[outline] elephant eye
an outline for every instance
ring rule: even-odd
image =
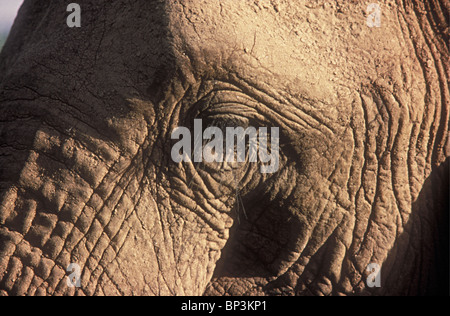
[[[192,153],[190,161],[197,163],[204,162],[203,166],[211,172],[216,173],[223,169],[223,165],[231,165],[235,168],[244,168],[251,165],[260,166],[274,160],[276,155],[276,163],[278,159],[279,139],[276,135],[276,153],[272,153],[272,130],[273,126],[268,119],[262,113],[258,113],[259,103],[242,92],[228,88],[224,90],[211,92],[187,108],[181,116],[180,127],[186,127],[182,130],[187,134],[186,141],[182,141],[184,148],[179,141],[174,149],[179,161],[185,153],[182,149],[187,148],[185,152]]]
[[[226,132],[226,128],[234,128],[241,127],[246,128],[250,126],[250,122],[248,119],[230,114],[218,114],[210,113],[202,120],[203,124],[203,129],[205,130],[210,127],[216,127],[222,130],[225,135]]]
[[[242,127],[246,128],[250,126],[258,127],[259,126],[264,126],[264,117],[257,112],[258,102],[237,88],[228,84],[216,83],[213,89],[199,100],[192,105],[189,110],[190,114],[185,117],[189,121],[196,119],[202,119],[204,128],[213,126],[221,128],[230,127]]]

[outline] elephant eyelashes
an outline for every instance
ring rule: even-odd
[[[210,166],[217,171],[222,169],[228,170],[239,167],[243,167],[250,163],[260,165],[260,173],[274,173],[278,171],[279,159],[279,128],[270,126],[262,115],[257,114],[257,102],[236,88],[229,88],[221,90],[213,90],[192,105],[186,116],[185,125],[177,127],[172,133],[172,140],[181,140],[172,147],[171,157],[173,161],[178,163],[182,161],[187,162],[214,164]]]

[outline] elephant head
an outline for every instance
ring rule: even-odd
[[[448,0],[379,0],[378,12],[368,12],[364,1],[322,0],[186,1],[172,0],[80,0],[81,26],[67,27],[67,5],[59,1],[25,0],[0,57],[0,295],[341,295],[440,294],[448,290],[448,219],[449,95]],[[261,162],[247,162],[230,163],[175,161],[171,158],[173,132],[180,126],[192,130],[200,118],[205,126],[279,128],[279,164],[276,173],[261,173]],[[74,263],[80,268],[79,286],[70,286],[67,269]]]

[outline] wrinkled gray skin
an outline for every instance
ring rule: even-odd
[[[82,28],[66,27],[66,4],[59,1],[25,0],[0,59],[0,295],[184,295],[327,295],[448,294],[448,215],[449,99],[448,1],[382,0],[382,27],[368,28],[365,1],[285,0],[230,1],[161,1],[81,0]],[[258,164],[246,163],[230,165],[175,163],[171,160],[171,132],[178,126],[191,127],[195,117],[220,126],[280,126],[280,172],[261,175]],[[366,285],[369,263],[381,265],[381,288],[371,288]],[[67,287],[68,264],[77,263],[82,269],[80,288]]]

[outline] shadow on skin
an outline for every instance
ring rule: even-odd
[[[382,267],[381,272],[381,289],[383,293],[407,295],[414,293],[421,295],[449,295],[449,193],[450,157],[438,167],[435,167],[425,182],[419,195],[412,207],[412,213],[403,233],[398,238],[396,243]],[[403,261],[404,270],[391,273],[400,273],[402,282],[391,280],[389,266],[399,260]],[[405,251],[407,244],[412,245],[413,250]],[[420,284],[427,284],[420,288],[416,288],[418,278]],[[413,254],[414,250],[421,255]],[[376,295],[379,290],[374,292]]]
[[[434,169],[425,182],[417,199],[413,204],[412,213],[408,222],[405,226],[405,232],[400,235],[381,268],[381,288],[367,289],[366,294],[379,295],[407,295],[413,293],[419,293],[423,295],[448,295],[449,291],[449,224],[449,203],[447,194],[449,186],[449,157],[445,162]],[[240,222],[236,222],[230,233],[230,238],[223,251],[223,255],[218,263],[213,280],[221,278],[261,278],[269,281],[261,281],[263,292],[270,292],[271,288],[284,286],[282,278],[270,283],[276,276],[280,267],[277,263],[277,258],[295,249],[295,239],[301,232],[301,224],[293,219],[286,209],[277,207],[264,200],[259,200],[259,207],[251,207],[247,210],[248,218],[241,218]],[[390,266],[397,260],[403,260],[404,271],[389,271]],[[317,255],[327,261],[327,247],[323,247]],[[412,249],[420,253],[421,261],[415,262],[416,253],[410,253],[408,244],[412,244]],[[426,284],[423,288],[410,287],[419,279],[419,283]],[[429,225],[431,229],[422,229],[427,235],[421,234],[421,225]],[[401,273],[401,283],[396,277],[391,279],[390,275]],[[364,281],[368,276],[369,272],[363,271]],[[231,284],[239,282],[231,280]]]

